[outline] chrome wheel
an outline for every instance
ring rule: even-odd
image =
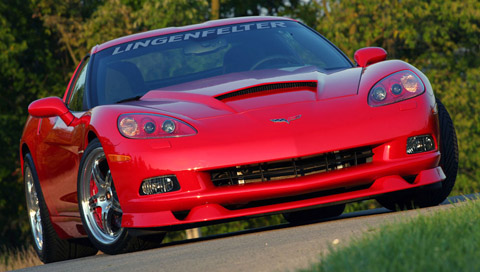
[[[88,242],[83,239],[74,239],[64,240],[59,237],[50,219],[50,215],[38,177],[34,162],[30,154],[24,155],[24,177],[25,187],[26,205],[30,224],[32,231],[34,248],[39,258],[42,262],[47,263],[94,255],[99,251]]]
[[[80,177],[79,198],[80,204],[84,218],[84,223],[95,240],[102,244],[107,245],[115,243],[119,238],[124,230],[121,226],[122,213],[111,175],[103,149],[98,147],[87,154]]]
[[[36,189],[34,184],[34,180],[31,169],[28,164],[26,164],[24,173],[27,208],[29,219],[30,224],[35,244],[38,250],[41,251],[43,250],[43,230],[41,216],[41,212],[39,204],[39,200]]]

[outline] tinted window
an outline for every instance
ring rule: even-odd
[[[98,53],[95,59],[94,88],[96,92],[94,96],[97,100],[95,104],[111,104],[127,98],[143,95],[150,90],[226,74],[267,69],[288,69],[294,67],[313,66],[320,70],[347,68],[353,66],[340,52],[321,36],[297,22],[287,21],[266,21],[222,26],[147,38],[122,44],[108,48]]]
[[[85,92],[86,80],[86,76],[88,68],[88,65],[89,59],[85,59],[83,63],[81,69],[76,76],[76,78],[71,92],[70,99],[68,105],[69,109],[73,111],[81,111],[85,109],[83,104]]]

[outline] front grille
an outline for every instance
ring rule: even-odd
[[[219,186],[234,185],[275,180],[280,180],[322,173],[337,170],[367,163],[372,161],[373,152],[371,147],[364,147],[352,149],[332,152],[316,155],[285,160],[245,165],[221,169],[215,169],[210,172],[212,181],[215,186]]]
[[[299,88],[317,88],[317,82],[313,81],[307,81],[303,82],[301,81],[299,82],[292,82],[274,83],[261,85],[238,90],[215,97],[217,99],[221,101],[233,97],[247,95],[256,93],[261,92],[284,89]]]

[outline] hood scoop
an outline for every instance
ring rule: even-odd
[[[314,92],[317,92],[317,81],[298,81],[294,82],[281,82],[264,84],[258,85],[236,90],[219,95],[214,97],[221,101],[228,101],[246,98],[255,96],[279,93],[289,92],[293,91],[306,90]]]

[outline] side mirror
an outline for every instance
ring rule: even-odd
[[[56,97],[49,97],[37,100],[31,103],[28,108],[28,112],[34,117],[40,118],[49,117],[53,117],[58,116],[64,121],[67,126],[71,124],[76,117],[69,111],[65,104],[60,98]]]
[[[363,67],[365,67],[371,64],[386,60],[387,54],[386,50],[382,48],[378,47],[368,47],[357,50],[354,55],[354,59],[358,66]]]

